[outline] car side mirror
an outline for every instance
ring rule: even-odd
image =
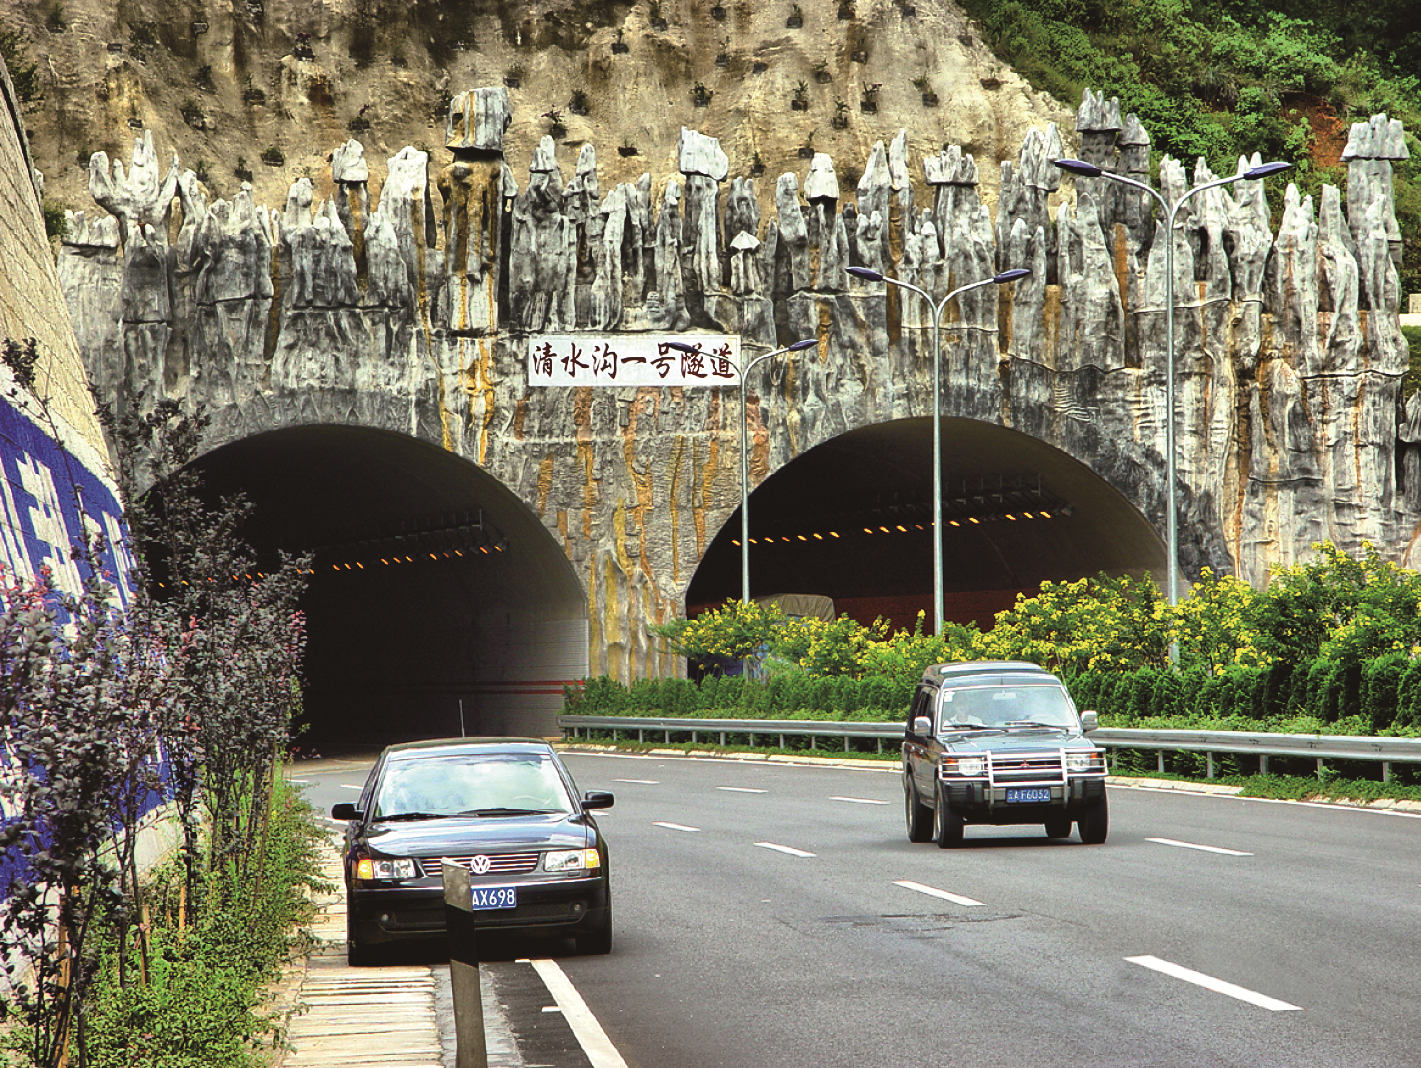
[[[334,805],[331,810],[331,817],[336,820],[355,821],[362,819],[364,814],[353,803],[343,802]]]
[[[1081,713],[1081,723],[1083,733],[1089,733],[1099,728],[1098,715],[1096,711],[1087,710]]]
[[[607,809],[613,807],[614,801],[614,796],[611,792],[603,791],[588,791],[584,796],[581,807],[585,810],[598,809]]]
[[[929,735],[932,731],[932,723],[930,718],[926,716],[917,716],[913,721],[913,733],[917,735]]]

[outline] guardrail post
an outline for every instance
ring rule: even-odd
[[[1260,757],[1260,763],[1259,768],[1260,774],[1265,775],[1269,773],[1269,754],[1262,754]]]
[[[1206,779],[1212,779],[1215,777],[1214,756],[1213,752],[1206,752]]]
[[[456,1068],[487,1068],[487,1053],[475,922],[473,912],[470,874],[467,868],[444,858],[441,865],[449,949],[451,982],[455,1019],[456,1047]]]
[[[1391,761],[1382,761],[1382,779],[1383,783],[1387,783],[1391,782]]]

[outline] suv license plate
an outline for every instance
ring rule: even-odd
[[[472,909],[476,911],[513,908],[517,906],[516,895],[516,887],[474,887],[471,892],[472,898]]]
[[[1051,799],[1050,789],[1046,787],[1021,787],[1013,788],[1009,787],[1006,791],[1006,802],[1011,803],[1049,803]]]

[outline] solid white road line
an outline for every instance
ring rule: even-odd
[[[668,829],[686,832],[698,832],[702,829],[696,827],[688,826],[670,822],[658,821],[654,821],[652,826],[658,826]]]
[[[887,805],[891,802],[877,799],[872,799],[844,796],[831,796],[830,800],[849,803],[872,805]]]
[[[780,852],[792,856],[803,858],[811,858],[816,856],[816,854],[787,846],[768,842],[755,842],[756,846]]]
[[[1147,837],[1146,841],[1169,846],[1184,848],[1231,856],[1253,856],[1253,853],[1240,851],[1226,848],[1191,843],[1167,838],[1155,837]]]
[[[768,792],[762,789],[728,786],[719,786],[715,788],[722,791],[755,794],[764,794]]]
[[[903,880],[895,881],[895,885],[964,906],[971,907],[984,905],[980,901],[913,881]]]
[[[627,1068],[626,1062],[612,1044],[602,1027],[572,983],[554,960],[540,959],[531,962],[553,997],[594,1068]]]
[[[656,785],[661,783],[657,780],[633,779],[628,778],[616,778],[611,781],[617,782],[635,784]]]
[[[1128,962],[1136,964],[1170,976],[1272,1011],[1301,1011],[1301,1007],[1287,1003],[1161,959],[1150,955],[1124,958]]]

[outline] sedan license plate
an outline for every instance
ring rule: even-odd
[[[1051,799],[1050,789],[1046,787],[1020,787],[1012,788],[1008,787],[1006,791],[1006,802],[1011,803],[1048,803]]]
[[[473,887],[471,891],[472,899],[472,909],[476,911],[514,908],[517,904],[516,895],[517,887]]]

